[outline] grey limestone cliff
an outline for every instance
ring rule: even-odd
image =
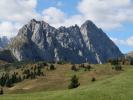
[[[52,61],[66,61],[74,63],[81,63],[85,62],[96,63],[103,63],[107,61],[108,59],[117,58],[121,56],[122,56],[122,54],[116,45],[111,41],[107,35],[92,22],[88,20],[80,27],[77,25],[69,27],[61,27],[57,29],[51,26],[47,23],[43,21],[37,21],[33,18],[28,24],[23,26],[19,31],[17,36],[12,40],[10,45],[9,47],[12,53],[16,58],[19,61],[35,60]]]

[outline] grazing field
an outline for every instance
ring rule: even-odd
[[[118,71],[112,70],[112,66],[110,64],[98,65],[91,65],[92,67],[93,68],[89,71],[85,71],[81,68],[80,70],[76,71],[72,71],[71,68],[71,64],[67,64],[59,65],[58,64],[54,66],[56,66],[56,70],[51,71],[47,71],[45,68],[44,71],[47,75],[43,77],[39,77],[36,79],[30,80],[26,80],[22,82],[16,84],[12,87],[7,89],[6,87],[5,90],[5,94],[0,96],[0,100],[133,100],[133,70],[132,66],[123,66],[123,70],[122,71]],[[80,85],[78,88],[74,89],[68,89],[68,84],[70,83],[70,79],[72,75],[74,75],[75,74],[77,75],[79,79]],[[91,82],[92,77],[93,77],[97,78],[95,82]]]

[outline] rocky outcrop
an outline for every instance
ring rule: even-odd
[[[9,47],[12,53],[16,58],[19,61],[35,60],[54,61],[66,61],[74,63],[81,63],[85,62],[96,63],[103,63],[107,61],[108,59],[117,58],[121,56],[122,56],[122,54],[116,45],[109,39],[107,35],[92,22],[91,21],[87,21],[80,27],[76,25],[75,26],[67,27],[61,27],[57,29],[51,26],[47,23],[43,21],[37,21],[33,18],[28,24],[22,27],[19,31],[17,36],[12,40],[10,45]]]

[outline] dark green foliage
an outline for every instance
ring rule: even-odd
[[[6,86],[7,87],[11,87],[16,83],[20,82],[26,79],[34,79],[38,76],[44,76],[44,74],[42,70],[43,67],[40,67],[43,65],[41,65],[37,66],[28,68],[23,69],[25,68],[21,68],[24,70],[21,70],[22,72],[21,76],[18,72],[10,73],[3,73],[0,78],[0,84],[2,87]]]
[[[15,72],[12,74],[7,73],[2,75],[0,79],[0,84],[1,86],[12,87],[14,83],[17,83],[22,81],[21,76],[18,76],[18,73]]]
[[[77,67],[74,65],[72,65],[71,70],[76,71],[78,71]]]
[[[60,65],[65,64],[67,63],[64,61],[58,61],[57,64],[62,64]]]
[[[1,88],[0,91],[0,95],[3,95],[4,93],[3,88]]]
[[[84,64],[80,64],[79,68],[85,68],[85,65]]]
[[[90,65],[86,65],[82,64],[78,67],[80,68],[84,68],[84,71],[90,71],[91,70],[91,66]]]
[[[67,87],[70,89],[77,88],[80,84],[78,81],[78,79],[76,75],[72,76],[70,85]]]
[[[0,60],[7,61],[8,62],[12,62],[16,61],[15,57],[13,56],[10,50],[2,50],[4,51],[0,51]]]
[[[45,62],[41,62],[37,63],[37,66],[35,67],[41,67],[42,68],[46,66],[47,66],[49,65]]]
[[[94,77],[92,77],[91,81],[94,82],[96,81],[96,78]]]
[[[121,71],[122,70],[122,66],[120,65],[115,65],[113,69],[115,69],[117,71]]]
[[[85,69],[85,71],[90,71],[91,67],[92,66],[88,65],[84,67]]]
[[[52,63],[50,66],[50,70],[55,70],[55,67]]]
[[[111,59],[107,62],[111,63],[111,65],[118,65],[119,64],[119,60],[117,59]]]
[[[133,60],[132,58],[130,64],[133,65]]]

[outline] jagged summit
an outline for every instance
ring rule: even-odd
[[[50,25],[48,23],[42,20],[43,21],[38,21],[35,19],[31,19],[29,22],[29,24],[41,24]]]
[[[61,27],[57,29],[51,26],[47,23],[43,21],[38,21],[34,19],[32,19],[29,23],[25,25],[19,30],[18,35],[14,38],[9,47],[9,48],[12,53],[16,58],[19,61],[35,60],[54,61],[66,61],[74,63],[81,63],[85,62],[96,63],[103,63],[107,61],[108,59],[115,58],[122,56],[122,54],[118,48],[107,36],[101,29],[97,28],[97,27],[92,21],[88,20],[80,27],[77,25],[72,26],[68,27]]]

